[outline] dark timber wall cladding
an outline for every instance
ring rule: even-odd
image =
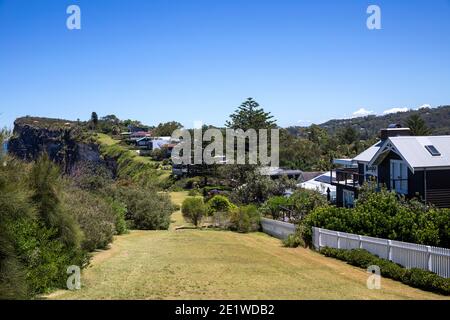
[[[426,174],[426,181],[427,187],[426,196],[427,202],[434,204],[438,207],[445,208],[450,208],[450,170],[427,170],[425,174]],[[425,172],[421,172],[423,178]]]

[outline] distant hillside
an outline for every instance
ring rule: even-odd
[[[418,110],[413,110],[405,112],[401,112],[382,116],[370,116],[357,118],[336,120],[331,120],[319,125],[332,133],[333,133],[343,127],[351,126],[360,131],[362,135],[372,136],[378,134],[379,130],[386,127],[390,124],[398,123],[404,126],[406,126],[407,119],[414,114],[419,114],[426,123],[428,127],[432,130],[432,134],[437,135],[450,135],[450,106],[442,106],[435,108],[425,108]]]
[[[432,134],[437,135],[450,135],[450,106],[441,106],[436,108],[426,108],[404,112],[395,113],[382,116],[377,116],[373,115],[364,117],[345,119],[337,119],[328,121],[319,125],[321,127],[326,129],[330,134],[334,134],[340,129],[350,126],[360,131],[362,139],[369,138],[378,135],[380,129],[385,128],[390,124],[399,124],[406,126],[407,119],[414,114],[419,114],[426,123],[428,127],[432,130]],[[294,126],[286,128],[292,135],[302,135],[302,132],[305,132],[305,127]]]

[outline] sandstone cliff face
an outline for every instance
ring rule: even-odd
[[[64,122],[59,126],[52,125],[44,120],[30,120],[30,118],[20,118],[15,121],[13,136],[9,141],[8,150],[10,153],[21,159],[30,161],[35,160],[44,153],[47,153],[52,160],[61,166],[62,170],[66,173],[71,173],[76,168],[77,164],[84,162],[95,162],[101,164],[107,164],[102,158],[97,144],[88,142],[81,141],[77,128],[71,122]]]

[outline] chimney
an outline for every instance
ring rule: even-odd
[[[380,131],[380,136],[381,140],[385,140],[390,137],[403,136],[410,136],[411,134],[410,128],[403,128],[398,124],[392,124],[387,127],[388,128],[382,129]]]

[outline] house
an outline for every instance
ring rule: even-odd
[[[263,167],[259,169],[259,171],[261,175],[270,177],[272,179],[277,179],[281,177],[285,176],[291,179],[299,179],[299,177],[304,173],[300,170],[297,170],[285,169],[277,167]]]
[[[314,190],[320,193],[325,196],[329,197],[329,202],[335,203],[336,199],[336,186],[332,184],[332,181],[336,181],[334,172],[319,173],[318,175],[312,174],[308,172],[304,172],[300,178],[297,187],[310,190]],[[304,180],[306,176],[309,180]]]
[[[351,160],[353,167],[349,166],[334,170],[336,180],[331,183],[336,186],[336,202],[338,206],[351,207],[358,196],[359,191],[364,182],[376,184],[377,189],[383,186],[407,198],[417,198],[426,203],[434,204],[438,207],[450,207],[450,136],[411,136],[409,128],[401,128],[397,126],[392,126],[381,130],[381,140]]]
[[[147,137],[150,137],[150,134],[148,132],[144,131],[139,131],[135,132],[132,132],[129,136],[129,141],[135,142],[136,141],[139,139]]]
[[[130,125],[127,127],[129,132],[131,133],[142,132],[146,132],[149,130],[145,127],[141,127],[132,125]]]

